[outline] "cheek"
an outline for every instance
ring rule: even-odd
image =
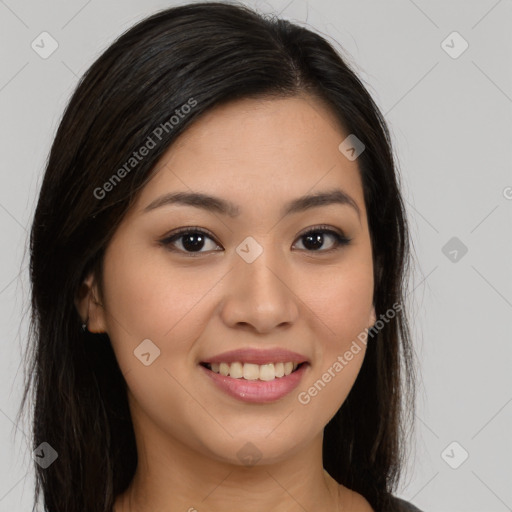
[[[158,251],[143,251],[128,245],[123,249],[114,247],[105,257],[104,274],[104,282],[107,328],[120,365],[124,369],[129,368],[138,362],[133,353],[143,340],[150,339],[161,351],[159,361],[165,360],[171,344],[173,355],[187,357],[192,341],[203,327],[197,313],[205,307],[202,301],[211,287],[211,283],[219,280],[201,271],[173,266],[166,260],[165,253]]]
[[[297,401],[310,417],[316,418],[314,423],[326,425],[342,405],[356,381],[363,362],[366,350],[366,331],[371,303],[370,286],[358,288],[349,287],[341,288],[334,283],[331,292],[325,294],[323,304],[318,302],[315,313],[318,318],[316,331],[315,362],[311,367],[309,376],[297,391]]]
[[[137,247],[126,244],[115,248],[105,257],[105,281],[106,297],[112,316],[117,315],[117,320],[133,330],[137,330],[137,334],[145,336],[149,332],[160,337],[173,328],[206,292],[210,286],[208,279],[202,279],[201,270],[177,266],[167,256],[164,248],[149,249],[144,246]]]
[[[316,331],[322,329],[322,336],[318,336],[319,340],[324,340],[323,351],[329,354],[342,350],[369,325],[373,299],[373,266],[364,253],[360,258],[356,257],[348,259],[341,264],[334,267],[330,267],[321,272],[316,272],[312,275],[303,279],[300,292],[301,296],[312,312],[311,318],[316,324]]]
[[[128,246],[124,250],[114,248],[105,258],[104,271],[105,302],[108,306],[107,328],[118,363],[124,376],[130,393],[133,418],[148,417],[163,429],[183,438],[190,436],[190,425],[196,417],[204,418],[204,411],[196,401],[190,398],[194,395],[190,373],[191,347],[204,327],[204,321],[208,316],[207,303],[204,299],[214,282],[218,281],[220,276],[214,280],[201,272],[174,267],[165,260],[165,255],[152,256],[147,251],[144,256]],[[149,353],[149,365],[144,364],[143,353]],[[144,340],[144,352],[139,348]],[[191,279],[192,271],[197,278]]]
[[[297,392],[296,401],[297,417],[303,417],[303,429],[308,427],[313,431],[323,429],[342,406],[345,401],[357,378],[364,356],[362,351],[344,366],[338,361],[328,361],[321,369],[316,368],[311,377]]]
[[[297,400],[311,415],[327,423],[343,403],[355,382],[363,362],[366,350],[366,330],[369,326],[373,295],[373,268],[371,262],[364,254],[334,268],[330,268],[322,275],[316,274],[315,279],[303,280],[302,291],[305,297],[304,302],[310,307],[312,327],[315,333],[315,357],[317,364],[312,366],[310,376],[297,392]]]

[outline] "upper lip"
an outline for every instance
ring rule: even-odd
[[[303,363],[308,361],[307,357],[298,353],[281,348],[271,349],[260,349],[246,348],[244,349],[238,349],[226,352],[213,356],[201,361],[203,363],[228,363],[239,362],[257,364],[261,365],[265,364],[283,362]]]

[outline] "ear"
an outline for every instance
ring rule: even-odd
[[[376,317],[375,308],[376,307],[372,306],[369,319],[369,324],[368,328],[370,328],[374,325],[376,321]]]
[[[90,273],[82,283],[80,289],[75,298],[75,306],[83,322],[87,322],[87,328],[89,332],[96,333],[100,333],[107,332],[105,317],[105,310],[98,298],[99,297],[98,288],[93,273]]]

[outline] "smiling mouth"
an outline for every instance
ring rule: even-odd
[[[308,362],[296,363],[290,362],[270,363],[261,365],[249,363],[234,362],[232,363],[209,363],[201,362],[200,365],[215,373],[235,379],[254,381],[256,380],[263,381],[270,381],[283,378],[295,372]]]

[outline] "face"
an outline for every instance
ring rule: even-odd
[[[89,316],[89,331],[108,333],[129,390],[129,400],[136,433],[158,432],[159,442],[177,443],[210,458],[237,464],[245,462],[239,449],[256,450],[266,463],[291,456],[311,443],[341,406],[356,379],[364,357],[365,345],[357,337],[374,322],[372,253],[358,162],[347,159],[338,147],[347,136],[324,105],[309,96],[284,99],[242,100],[212,110],[187,130],[163,156],[153,177],[146,185],[111,240],[104,257],[102,308],[90,300],[80,306]],[[241,364],[261,355],[260,363],[274,363],[274,375],[270,366],[229,366],[229,371],[246,371],[247,380],[221,376],[204,366],[219,354],[241,349],[253,351],[235,356]],[[160,200],[164,196],[181,192],[206,194],[218,201],[200,201],[203,206]],[[336,191],[329,202],[295,202],[300,197]],[[277,377],[288,362],[306,362],[289,376]],[[99,286],[91,277],[89,300]],[[224,212],[220,202],[232,203]],[[151,443],[155,436],[147,436],[144,442]],[[282,351],[294,351],[296,357]]]

